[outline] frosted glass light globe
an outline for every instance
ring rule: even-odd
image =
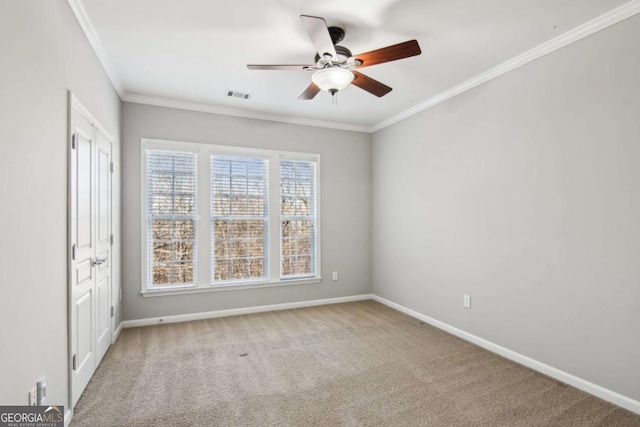
[[[330,67],[314,72],[311,78],[313,82],[322,90],[326,91],[333,94],[347,87],[354,79],[354,74],[349,70],[337,67]]]

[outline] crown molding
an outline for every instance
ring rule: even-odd
[[[374,133],[407,118],[529,63],[640,13],[640,0],[632,0],[515,57],[442,92],[412,107],[370,126],[318,120],[230,108],[206,104],[181,101],[126,93],[110,58],[106,52],[82,4],[82,0],[67,0],[67,1],[105,71],[122,101],[143,104],[240,117],[302,125],[368,133]]]
[[[209,113],[246,118],[279,122],[291,124],[334,129],[358,132],[370,133],[370,127],[360,125],[311,119],[292,116],[265,113],[254,111],[223,107],[208,104],[180,101],[169,99],[132,94],[126,93],[121,99],[126,102],[172,108],[186,110]]]
[[[104,48],[101,41],[96,32],[86,12],[81,0],[66,0],[70,7],[92,48],[118,95],[122,99],[124,93],[124,88],[111,59]]]
[[[378,131],[467,91],[551,53],[633,16],[640,13],[640,0],[633,0],[596,18],[570,30],[501,64],[463,82],[414,106],[376,124],[370,127],[371,134]]]

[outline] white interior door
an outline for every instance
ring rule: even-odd
[[[98,131],[96,137],[96,151],[97,155],[96,168],[96,201],[97,205],[95,218],[96,224],[96,254],[94,259],[96,280],[96,364],[100,362],[111,344],[111,242],[111,147],[111,143]]]
[[[70,202],[69,206],[70,272],[70,309],[71,391],[72,405],[75,405],[109,346],[111,341],[111,266],[111,143],[78,111],[72,108],[71,117],[72,138],[69,180]]]

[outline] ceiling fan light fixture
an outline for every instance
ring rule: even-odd
[[[333,94],[346,88],[354,79],[354,74],[349,70],[338,67],[328,67],[314,72],[311,78],[312,80],[320,89]]]

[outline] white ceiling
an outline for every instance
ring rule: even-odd
[[[76,0],[81,2],[121,85],[121,96],[126,99],[135,95],[202,104],[288,118],[293,117],[370,127],[411,108],[487,70],[624,4],[626,0],[247,0],[230,1],[209,0]],[[381,99],[352,86],[339,93],[337,106],[333,104],[329,94],[322,92],[312,101],[297,101],[298,96],[310,83],[310,73],[303,71],[249,71],[245,64],[312,64],[315,51],[298,17],[302,14],[324,17],[329,25],[345,28],[346,38],[340,43],[356,54],[417,38],[422,50],[421,56],[365,68],[360,71],[392,87],[393,91]],[[226,97],[227,89],[251,93],[251,100],[245,100]]]

